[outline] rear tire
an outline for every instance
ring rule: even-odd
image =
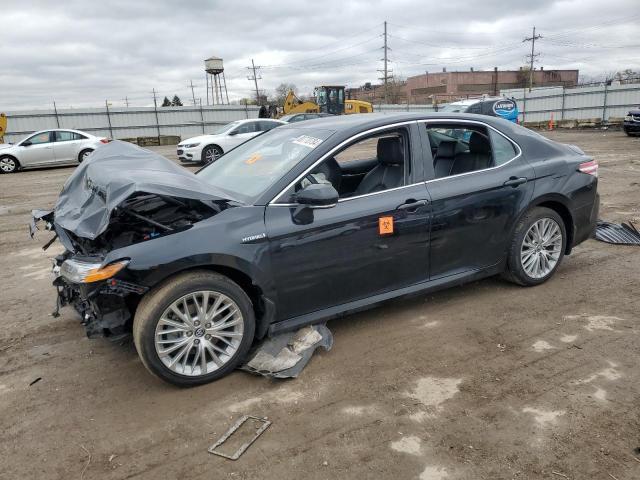
[[[20,167],[18,160],[14,158],[9,156],[0,157],[0,173],[15,173]]]
[[[221,156],[223,155],[223,151],[219,146],[215,145],[209,145],[204,148],[202,152],[201,159],[202,163],[206,165],[214,162]]]
[[[520,220],[516,226],[508,253],[507,266],[504,277],[508,280],[523,286],[535,286],[543,283],[553,276],[563,258],[566,247],[567,236],[564,222],[558,213],[553,210],[543,207],[535,207],[525,214]]]
[[[81,163],[94,151],[91,149],[85,149],[81,151],[78,156],[78,162]]]
[[[135,346],[144,365],[151,373],[172,384],[182,387],[196,386],[214,381],[232,372],[244,359],[254,339],[255,319],[251,301],[241,288],[227,277],[209,271],[194,271],[172,277],[146,294],[138,306],[133,325],[133,335]],[[219,310],[219,314],[209,317],[213,312]]]

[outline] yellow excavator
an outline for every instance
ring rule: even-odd
[[[302,101],[295,95],[293,91],[289,91],[285,99],[283,107],[282,115],[298,113],[324,113],[336,115],[346,114],[369,113],[373,113],[373,105],[369,102],[357,100],[345,99],[345,86],[320,86],[315,89],[316,102],[306,101]]]
[[[4,113],[0,113],[0,144],[5,142],[4,141],[4,137],[7,127],[7,118],[5,114]]]

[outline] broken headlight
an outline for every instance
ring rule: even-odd
[[[74,283],[91,283],[111,278],[129,264],[129,260],[122,260],[103,266],[102,263],[87,262],[75,259],[67,259],[62,264],[60,268],[60,275],[67,280]]]

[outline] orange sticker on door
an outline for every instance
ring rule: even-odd
[[[387,216],[383,217],[379,217],[379,234],[384,235],[393,234],[394,230],[394,221],[392,216]]]

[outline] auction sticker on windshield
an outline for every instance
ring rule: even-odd
[[[262,158],[262,154],[258,153],[254,153],[244,162],[249,165],[250,165],[256,162]]]
[[[309,148],[316,148],[321,142],[322,144],[322,139],[306,135],[302,135],[292,140],[292,143],[308,147]]]

